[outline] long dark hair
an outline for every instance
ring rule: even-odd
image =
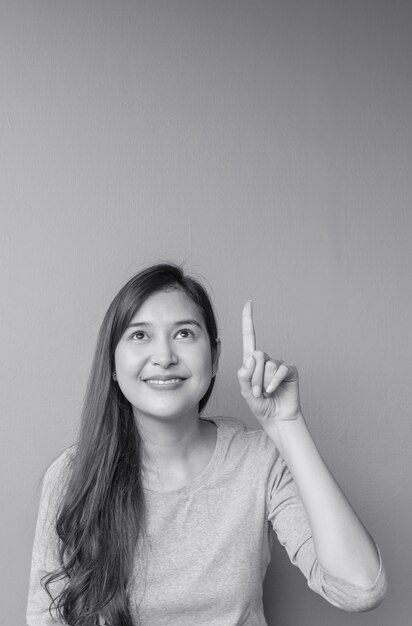
[[[115,348],[134,315],[146,299],[155,292],[171,288],[178,288],[184,291],[200,309],[209,337],[212,355],[216,352],[218,333],[216,319],[208,293],[199,281],[183,272],[181,267],[173,263],[160,263],[144,269],[129,280],[112,301],[101,325],[85,395],[78,438],[66,488],[56,519],[56,532],[59,539],[60,568],[42,578],[42,582],[52,601],[50,605],[69,626],[96,626],[99,615],[111,626],[135,626],[129,609],[128,584],[131,579],[137,543],[145,534],[145,504],[141,473],[141,452],[142,440],[133,415],[132,407],[112,378]],[[66,581],[63,591],[54,599],[49,589],[51,583],[62,579]],[[212,377],[209,388],[199,403],[199,415],[203,410],[214,388],[216,377]]]

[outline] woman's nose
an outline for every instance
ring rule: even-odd
[[[177,357],[169,341],[157,341],[153,346],[152,358],[151,359],[153,364],[158,364],[165,368],[172,364],[177,363]]]

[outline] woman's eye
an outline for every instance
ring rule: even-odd
[[[191,330],[187,329],[182,329],[178,331],[177,335],[184,339],[195,336],[194,335],[194,334]],[[130,338],[133,339],[140,341],[145,339],[146,333],[143,331],[137,331],[132,334]]]
[[[182,330],[178,331],[178,334],[182,334],[182,332],[185,336],[182,338],[193,337],[193,334],[191,330],[187,329],[180,329]]]

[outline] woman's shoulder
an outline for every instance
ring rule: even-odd
[[[217,416],[209,416],[201,418],[210,421],[215,422],[218,427],[222,426],[230,428],[237,430],[246,430],[246,424],[239,418],[233,417],[231,416],[219,415]]]
[[[76,453],[77,445],[73,444],[62,451],[58,455],[48,466],[44,474],[43,482],[49,484],[56,484],[64,482],[66,480],[71,468],[72,462]]]
[[[275,445],[266,432],[260,425],[250,425],[238,417],[230,416],[215,416],[207,418],[208,419],[214,421],[218,427],[231,434],[247,444],[249,446],[255,446],[261,450],[265,450],[272,454],[276,451]]]
[[[232,478],[237,475],[241,482],[247,475],[252,482],[256,480],[260,483],[264,483],[270,476],[273,470],[279,466],[280,454],[274,443],[269,437],[264,429],[259,425],[250,424],[237,417],[229,416],[217,416],[212,418],[218,426],[220,433],[219,442],[222,462]],[[219,475],[223,476],[223,468],[221,467]]]
[[[238,417],[222,415],[216,416],[210,416],[203,418],[210,421],[214,421],[218,426],[222,425],[227,428],[238,431],[253,435],[259,436],[265,431],[259,426],[251,426],[245,421]]]

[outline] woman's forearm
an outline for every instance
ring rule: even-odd
[[[310,434],[301,412],[296,420],[279,421],[274,428],[267,431],[268,436],[272,439],[286,463],[293,477],[307,513],[312,532],[317,558],[321,566],[332,575],[346,580],[355,585],[370,587],[375,582],[379,569],[379,557],[374,541],[350,505],[322,458]]]

